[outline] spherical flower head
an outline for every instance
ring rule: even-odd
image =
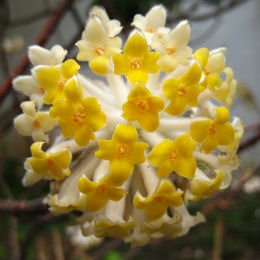
[[[174,171],[179,175],[187,178],[192,179],[194,175],[196,168],[196,161],[192,154],[197,144],[195,141],[191,140],[189,134],[185,134],[180,136],[173,141],[169,140],[166,140],[154,147],[148,156],[151,164],[159,168],[157,173],[159,177],[166,177]]]
[[[148,73],[155,73],[159,71],[160,67],[156,63],[160,57],[159,53],[149,52],[148,45],[145,39],[142,34],[135,30],[130,36],[126,43],[122,54],[116,54],[112,56],[114,64],[114,73],[118,75],[124,74],[132,85],[137,82],[141,82],[145,85],[148,79]]]
[[[132,172],[135,164],[139,164],[145,162],[144,150],[150,146],[143,142],[137,142],[138,138],[138,134],[136,129],[134,126],[120,125],[116,129],[111,140],[99,140],[98,142],[99,150],[95,152],[96,157],[102,159],[110,161],[110,175],[107,176],[107,182],[116,185],[120,185],[128,179]]]
[[[206,120],[198,122],[193,123],[190,128],[190,133],[192,138],[197,141],[201,143],[200,151],[205,151],[205,153],[209,153],[213,150],[219,145],[223,145],[224,146],[228,145],[232,143],[234,138],[234,129],[232,125],[228,122],[229,118],[229,110],[223,107],[217,107],[216,110],[216,115],[214,120]]]
[[[55,117],[58,123],[62,129],[62,133],[64,137],[74,137],[78,145],[85,146],[88,144],[90,140],[95,140],[94,132],[102,128],[105,124],[106,120],[106,116],[98,103],[97,99],[92,97],[86,98],[83,97],[83,91],[76,78],[73,78],[68,81],[64,87],[64,91],[65,99],[61,99],[54,102],[53,106],[50,111],[51,116]]]
[[[137,121],[141,128],[147,131],[155,131],[159,126],[159,117],[158,113],[163,110],[164,104],[164,100],[156,96],[153,96],[151,92],[141,84],[138,82],[130,93],[128,97],[128,101],[123,104],[123,112],[122,116],[130,123]]]

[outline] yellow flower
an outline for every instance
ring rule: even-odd
[[[192,155],[197,143],[190,139],[190,134],[185,134],[180,136],[173,141],[169,140],[166,140],[154,147],[152,151],[148,155],[151,164],[159,168],[157,173],[159,177],[166,177],[174,171],[179,175],[187,178],[192,179],[194,175],[196,168],[196,163],[195,159]]]
[[[190,128],[190,134],[195,141],[202,143],[200,147],[200,151],[205,151],[205,153],[209,153],[213,150],[219,145],[224,145],[224,146],[228,145],[232,143],[234,138],[234,129],[232,125],[228,122],[229,118],[229,110],[223,107],[217,107],[216,110],[216,115],[214,120],[206,120],[193,123]]]
[[[94,211],[98,211],[105,207],[106,203],[107,204],[108,200],[118,201],[122,199],[125,194],[127,194],[127,191],[123,189],[117,188],[105,183],[101,180],[97,183],[91,181],[87,178],[86,177],[82,177],[79,181],[78,183],[80,192],[86,194],[86,208],[89,210]]]
[[[213,50],[211,52],[206,48],[199,48],[195,53],[193,57],[199,61],[202,67],[203,73],[205,78],[204,79],[202,83],[202,84],[205,88],[207,87],[213,92],[215,92],[216,88],[216,86],[220,86],[222,82],[220,75],[223,71],[225,67],[225,60],[224,53],[226,49],[225,48],[221,48]]]
[[[67,138],[74,137],[76,142],[81,146],[87,146],[90,140],[95,140],[94,132],[100,129],[105,125],[106,119],[106,115],[102,111],[100,106],[96,98],[92,97],[84,98],[83,95],[83,91],[76,78],[71,78],[66,84],[64,88],[65,99],[61,100],[56,100],[53,106],[50,110],[50,115],[58,119],[56,120],[61,127],[63,136]]]
[[[159,124],[159,118],[158,113],[164,108],[164,103],[163,99],[152,95],[152,93],[141,84],[137,83],[134,88],[131,92],[128,97],[128,101],[123,104],[123,117],[130,123],[137,121],[142,128],[147,131],[154,131],[158,128]]]
[[[62,180],[66,177],[70,175],[71,173],[70,169],[67,167],[70,165],[71,159],[72,158],[71,154],[68,150],[64,150],[56,153],[45,153],[41,148],[43,143],[41,142],[36,142],[32,144],[31,149],[32,157],[28,159],[27,158],[27,163],[30,164],[34,172],[41,175],[45,176],[49,175],[53,178],[57,179],[58,180]]]
[[[118,37],[109,37],[107,32],[101,20],[96,16],[92,16],[86,25],[85,31],[83,32],[82,39],[75,44],[79,48],[79,52],[76,58],[81,61],[89,61],[89,65],[92,71],[100,75],[106,75],[109,71],[109,61],[112,55],[121,52],[121,39]]]
[[[197,101],[198,95],[205,89],[198,84],[200,80],[201,76],[201,70],[199,64],[195,62],[190,68],[187,73],[180,77],[176,79],[174,78],[166,80],[163,84],[163,91],[166,97],[171,100],[171,102],[165,111],[172,115],[179,115],[183,113],[188,105],[193,106],[197,106]]]
[[[163,180],[160,185],[155,192],[151,195],[145,198],[138,192],[135,196],[133,202],[135,207],[139,209],[143,209],[145,210],[148,221],[153,221],[163,216],[169,206],[179,206],[183,204],[182,196],[183,192],[182,191],[175,193],[174,192],[174,188],[171,182],[167,180]]]
[[[191,194],[188,195],[187,198],[194,201],[197,201],[205,197],[210,195],[220,188],[222,182],[225,176],[225,172],[223,170],[219,170],[217,171],[216,172],[216,177],[211,179],[209,178],[204,177],[204,178],[194,178],[191,183]]]
[[[134,32],[129,39],[128,39],[124,48],[123,54],[116,54],[112,56],[114,64],[114,74],[120,75],[125,74],[127,78],[130,82],[132,84],[139,82],[146,84],[148,77],[148,73],[154,73],[159,71],[160,66],[156,64],[157,60],[161,57],[158,53],[149,52],[148,46],[146,41],[142,35],[138,32]]]
[[[72,77],[77,74],[80,67],[76,61],[71,59],[66,61],[62,64],[58,66],[48,66],[42,65],[38,66],[33,69],[33,74],[36,79],[42,87],[46,90],[47,90],[47,93],[44,98],[44,102],[47,104],[53,104],[55,100],[61,99],[64,98],[64,87],[68,79]]]
[[[105,177],[107,183],[114,185],[120,185],[128,179],[132,172],[135,164],[139,164],[144,162],[145,160],[144,150],[150,146],[143,142],[137,142],[138,138],[138,134],[136,128],[133,126],[129,126],[121,124],[116,129],[113,135],[111,140],[98,140],[99,150],[95,154],[97,158],[111,161],[110,162],[110,169],[111,173]]]

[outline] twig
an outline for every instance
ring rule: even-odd
[[[55,255],[55,259],[58,260],[64,260],[64,256],[63,251],[62,242],[60,234],[58,231],[54,231],[52,234],[53,246],[54,253]]]
[[[248,126],[248,130],[255,130],[255,133],[245,140],[240,143],[239,147],[238,152],[240,152],[244,150],[250,146],[255,144],[255,143],[259,141],[260,137],[260,125],[259,122],[257,126],[256,124],[253,129],[250,129]]]
[[[221,216],[216,220],[214,228],[214,240],[213,251],[213,255],[212,259],[215,260],[221,260],[222,248],[223,241],[222,243],[223,238],[223,234],[224,224],[223,217]]]
[[[22,201],[4,200],[0,200],[0,212],[2,212],[14,214],[21,214],[19,213],[28,214],[33,214],[44,213],[48,212],[48,206],[44,204],[43,205],[42,199],[36,199],[38,200],[28,201]]]
[[[54,10],[50,18],[38,37],[35,41],[34,43],[38,45],[43,45],[47,40],[50,36],[53,31],[55,30],[61,19],[65,13],[66,10],[70,9],[71,6],[75,0],[67,0],[60,5],[59,5],[57,9]],[[4,83],[0,88],[0,101],[2,100],[11,89],[12,85],[12,80],[18,75],[25,71],[29,64],[29,62],[27,54],[21,59],[21,60],[19,64],[17,65],[13,71],[6,79]]]
[[[18,234],[17,230],[18,226],[18,220],[16,217],[12,216],[10,218],[10,231],[8,235],[9,240],[10,254],[10,260],[19,260],[20,256],[20,251],[18,239]]]

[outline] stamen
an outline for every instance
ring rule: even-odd
[[[45,89],[41,87],[39,89],[42,94],[45,94]]]
[[[174,53],[175,53],[175,49],[171,48],[166,48],[166,51],[168,55],[170,55]]]
[[[216,127],[213,123],[209,128],[208,131],[209,135],[215,135],[217,131]]]
[[[133,70],[139,69],[140,67],[140,63],[137,61],[135,61],[131,63],[130,68]]]
[[[144,30],[149,33],[153,33],[154,30],[151,28],[147,28],[149,29]]]
[[[136,105],[139,111],[140,110],[142,112],[148,111],[147,110],[149,107],[149,105],[147,101],[145,100],[138,100]]]
[[[35,121],[34,119],[33,126],[35,128],[39,128],[40,127],[40,123],[38,119],[36,119]]]
[[[86,120],[86,117],[84,108],[81,106],[79,106],[79,107],[75,113],[73,115],[73,121],[79,125],[81,126],[85,124]]]
[[[156,201],[160,202],[164,199],[160,196],[156,196],[155,199]]]
[[[178,153],[176,149],[174,148],[172,148],[169,154],[169,159],[173,161],[174,159],[175,161],[177,157],[177,153]]]
[[[180,86],[179,85],[177,92],[178,95],[180,96],[184,96],[187,92],[184,87]]]
[[[103,47],[99,47],[95,49],[96,54],[100,56],[102,56],[103,55],[105,51]]]
[[[120,155],[124,155],[128,150],[128,145],[126,144],[120,144],[119,149],[118,147],[118,151]]]
[[[104,184],[100,184],[97,188],[99,192],[102,192],[102,194],[105,190],[105,185]]]
[[[63,90],[65,85],[65,80],[62,80],[59,82],[59,86],[60,90]]]
[[[47,161],[48,166],[50,166],[54,165],[54,161],[52,159],[48,158]]]

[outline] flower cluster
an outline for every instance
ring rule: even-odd
[[[16,89],[29,97],[31,101],[22,102],[21,106],[23,113],[15,118],[14,125],[20,134],[32,137],[35,142],[31,147],[32,157],[26,159],[25,164],[26,173],[22,183],[27,186],[44,179],[50,181],[51,191],[45,200],[52,212],[59,214],[66,213],[76,210],[82,212],[79,225],[84,236],[101,238],[105,236],[117,237],[136,245],[145,245],[152,239],[166,235],[173,238],[185,235],[191,227],[205,220],[203,215],[199,212],[194,216],[190,215],[188,209],[188,201],[197,201],[227,187],[231,180],[231,172],[239,166],[239,157],[235,154],[244,129],[240,119],[235,118],[230,122],[229,110],[236,91],[236,82],[231,68],[225,66],[225,48],[210,50],[203,48],[194,51],[188,46],[191,32],[189,23],[183,20],[173,29],[165,27],[166,11],[161,5],[152,8],[145,16],[136,15],[132,24],[134,28],[122,48],[122,40],[117,36],[122,28],[117,20],[109,20],[105,11],[97,6],[92,9],[81,39],[75,44],[78,48],[77,61],[88,62],[91,71],[101,76],[102,80],[92,80],[79,73],[80,65],[73,59],[64,60],[67,53],[61,46],[56,45],[50,51],[36,45],[29,48],[29,58],[33,65],[31,76],[18,76],[13,83]],[[56,130],[50,144],[48,134],[56,125],[62,131]],[[41,149],[44,142],[49,146],[46,152]]]

